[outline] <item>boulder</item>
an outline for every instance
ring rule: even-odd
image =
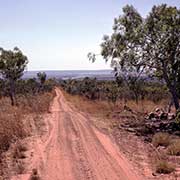
[[[173,113],[168,113],[168,120],[174,120],[175,118],[175,114]]]
[[[155,111],[157,113],[158,113],[162,110],[160,108],[156,108]]]
[[[154,119],[152,120],[159,119],[158,115],[156,113],[152,112],[150,112],[148,116],[149,121],[150,120]]]
[[[160,120],[167,120],[168,118],[168,113],[162,112],[161,113],[159,116]]]

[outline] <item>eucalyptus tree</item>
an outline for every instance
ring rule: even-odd
[[[45,82],[47,77],[47,76],[45,72],[39,72],[38,71],[37,76],[42,86]]]
[[[15,85],[16,81],[22,77],[24,71],[27,66],[28,62],[28,58],[23,54],[21,50],[16,47],[12,50],[5,50],[2,48],[0,48],[0,72],[3,78],[8,81],[9,87],[9,93],[11,101],[11,104],[14,105],[15,103]]]
[[[39,82],[40,82],[39,91],[43,88],[47,78],[47,76],[45,72],[38,72],[37,75]]]
[[[118,17],[114,19],[113,31],[110,36],[105,35],[102,42],[101,47],[101,54],[106,61],[111,61],[111,65],[114,69],[117,75],[123,71],[127,73],[136,72],[137,78],[144,73],[145,73],[162,78],[165,82],[172,96],[176,110],[180,109],[179,102],[177,90],[180,73],[180,10],[176,7],[167,6],[166,4],[161,4],[163,5],[153,6],[151,11],[146,18],[143,18],[137,10],[132,6],[128,5],[123,8],[123,14]],[[93,53],[89,53],[88,56],[90,60],[95,61],[96,57]]]

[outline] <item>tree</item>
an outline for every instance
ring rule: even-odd
[[[174,104],[177,111],[179,108],[179,102],[177,90],[177,85],[178,79],[180,72],[180,9],[163,4],[158,6],[154,6],[149,14],[146,18],[142,18],[141,16],[134,7],[128,5],[123,8],[123,14],[114,20],[113,32],[111,36],[104,36],[103,41],[101,45],[101,54],[106,61],[111,61],[111,65],[115,70],[117,76],[120,71],[128,72],[134,72],[138,73],[140,78],[141,74],[145,73],[157,76],[164,80],[173,98]],[[95,58],[94,54],[89,53],[88,56],[93,62]]]
[[[81,93],[87,97],[88,98],[92,100],[95,100],[97,97],[98,90],[97,85],[97,79],[95,78],[92,79],[88,77],[86,77],[82,80],[80,90],[81,88]]]
[[[15,103],[15,84],[17,80],[21,78],[25,69],[27,65],[28,61],[27,57],[23,54],[21,50],[16,47],[12,50],[5,50],[2,48],[0,48],[0,72],[3,77],[3,78],[7,80],[9,84],[9,89],[10,89],[9,93],[11,101],[11,104],[14,105]]]
[[[38,72],[37,75],[38,79],[40,83],[40,85],[39,90],[44,87],[44,85],[46,81],[47,76],[45,72]]]
[[[136,102],[137,105],[141,96],[141,99],[143,99],[143,91],[144,79],[138,79],[134,76],[130,75],[126,77],[125,81],[128,88],[133,95],[134,98]]]
[[[110,86],[106,88],[107,96],[109,101],[113,103],[114,107],[116,104],[117,100],[119,96],[119,91],[118,84],[113,82],[113,83],[109,85]]]

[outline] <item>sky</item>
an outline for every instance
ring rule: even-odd
[[[111,0],[45,0],[0,0],[0,19],[1,23],[0,28],[0,47],[7,49],[12,49],[17,45],[29,59],[28,70],[86,70],[109,69],[109,64],[106,64],[100,56],[95,63],[90,63],[87,58],[88,52],[100,53],[100,48],[99,46],[102,40],[103,34],[110,34],[112,31],[113,19],[122,13],[122,7],[127,4],[131,4],[139,11],[141,15],[145,17],[154,5],[165,3],[169,5],[180,7],[180,0]]]

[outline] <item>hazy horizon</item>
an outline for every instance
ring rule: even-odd
[[[37,1],[33,0],[29,1],[19,0],[13,1],[8,0],[4,1],[1,1],[0,12],[1,20],[0,47],[7,49],[12,49],[16,46],[20,48],[29,59],[28,70],[38,71],[55,70],[89,70],[110,69],[109,63],[105,64],[104,60],[100,56],[95,63],[90,63],[87,58],[87,53],[93,51],[91,52],[99,53],[100,49],[99,45],[104,34],[110,34],[113,23],[113,19],[121,14],[123,7],[127,4],[132,4],[140,12],[142,16],[146,16],[151,9],[153,5],[165,3],[174,6],[179,6],[179,0],[153,0],[149,1],[145,0],[140,1],[130,0],[115,0],[111,1],[105,0],[93,1],[87,1],[79,0],[75,2],[71,0],[62,1],[56,0],[48,1],[50,0],[41,0]]]
[[[26,70],[25,73],[28,72],[41,72],[46,71],[44,72],[58,71],[56,72],[61,71],[113,71],[113,69],[109,69],[111,68],[107,69],[71,69],[63,70],[59,69],[53,70],[49,69],[45,70],[47,69],[43,70],[44,69],[40,70],[42,69],[38,70],[39,69],[35,70]]]
[[[81,79],[86,77],[93,78],[97,78],[99,80],[110,80],[114,79],[114,75],[112,70],[108,69],[109,70],[46,70],[42,72],[45,72],[48,78],[65,79]],[[25,71],[23,78],[36,78],[39,71]]]

